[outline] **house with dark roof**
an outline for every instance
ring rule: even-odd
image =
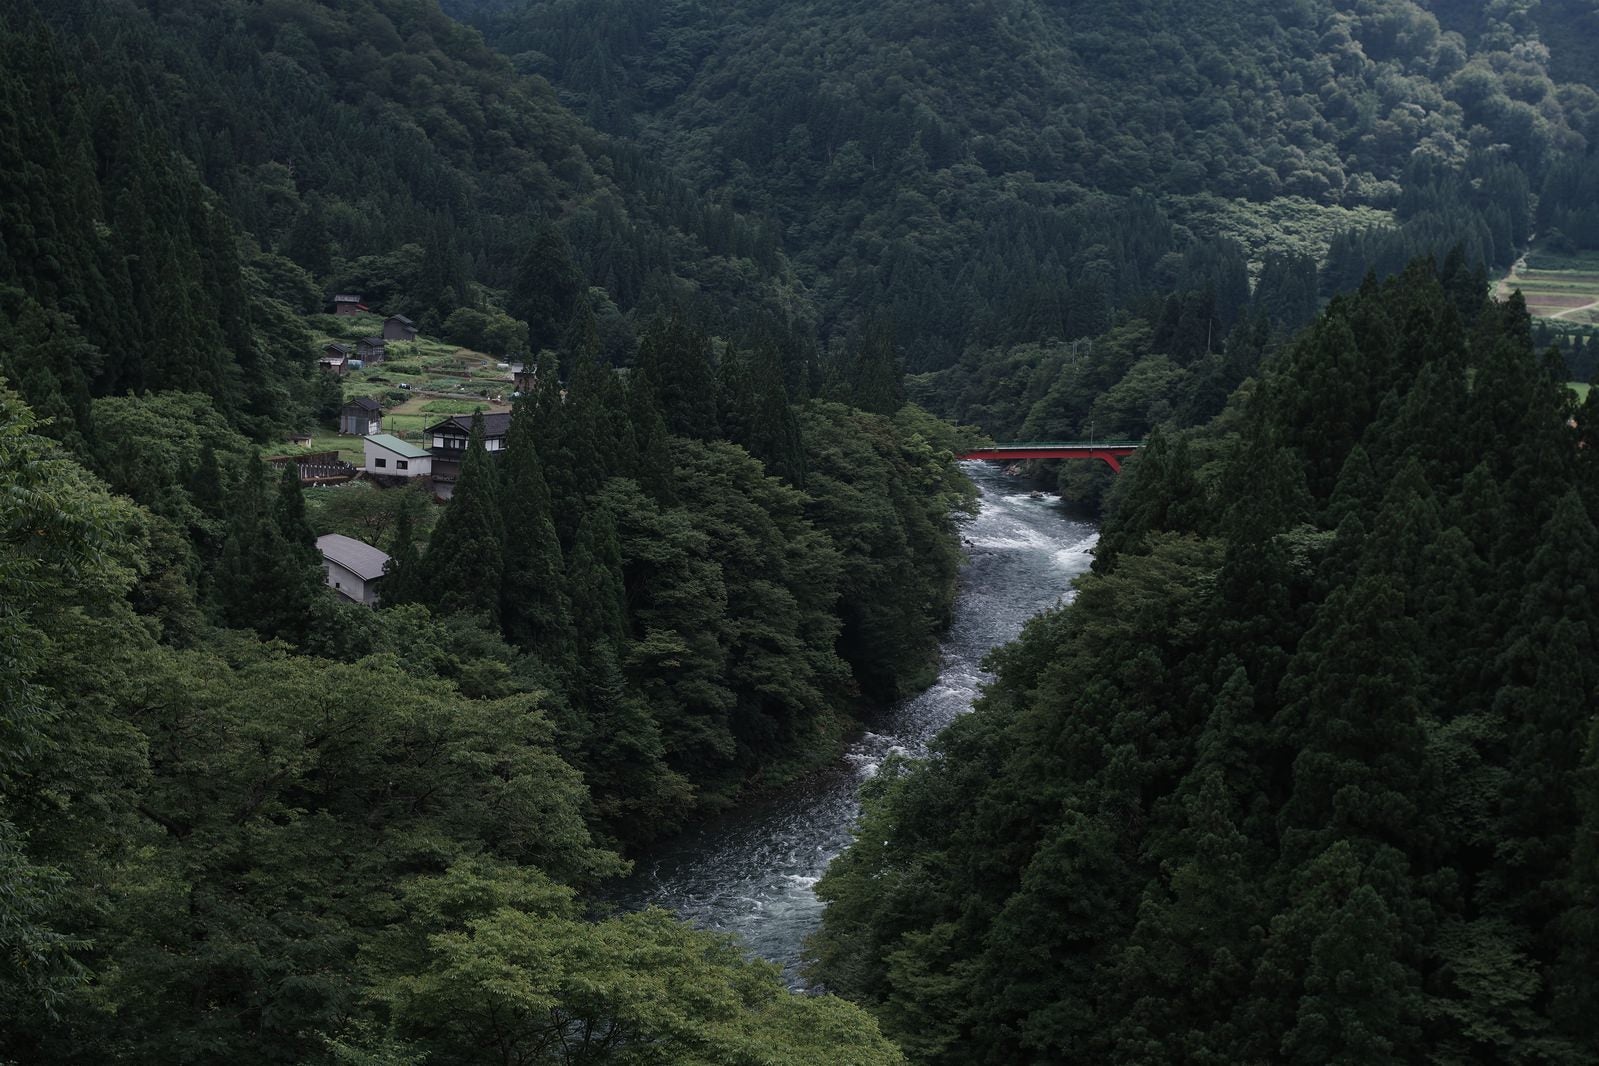
[[[326,346],[322,355],[319,359],[319,367],[324,371],[338,375],[344,375],[349,371],[348,362],[351,356],[349,346],[341,344],[333,343]]]
[[[433,458],[433,476],[436,481],[452,482],[458,477],[460,465],[470,440],[473,415],[453,415],[428,427],[425,431],[425,438],[431,441],[430,451]],[[485,437],[484,442],[486,451],[493,457],[504,450],[511,419],[510,412],[483,413]]]
[[[326,584],[341,595],[355,602],[375,607],[379,599],[378,586],[390,557],[379,549],[358,540],[338,534],[326,534],[317,539],[317,547],[323,558]]]
[[[412,320],[402,315],[393,315],[385,320],[382,337],[387,340],[414,341],[417,335],[417,330]]]
[[[358,339],[355,348],[356,357],[362,360],[365,365],[370,365],[383,362],[386,358],[386,342],[383,337],[373,336]]]
[[[369,308],[363,303],[360,295],[350,294],[337,294],[332,297],[333,311],[334,315],[354,315],[367,312]]]
[[[425,477],[432,475],[433,455],[426,449],[387,433],[374,433],[364,437],[363,445],[365,460],[363,469],[369,475],[404,478]]]
[[[364,436],[368,434],[381,432],[382,426],[381,422],[382,410],[381,404],[375,399],[363,396],[354,398],[345,403],[341,410],[339,428],[340,433]]]

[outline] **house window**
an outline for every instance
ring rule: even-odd
[[[397,460],[395,468],[403,470],[408,469],[408,460]]]
[[[387,464],[385,458],[374,458],[374,465],[378,468],[385,468]]]

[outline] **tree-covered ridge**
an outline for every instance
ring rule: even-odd
[[[1085,322],[1173,285],[1174,259],[1236,212],[1229,202],[1290,203],[1297,218],[1315,216],[1319,205],[1370,205],[1414,215],[1401,195],[1422,196],[1447,215],[1444,235],[1413,236],[1397,262],[1374,247],[1365,263],[1395,269],[1417,251],[1443,252],[1462,239],[1487,263],[1509,263],[1510,243],[1481,238],[1487,205],[1515,218],[1551,160],[1563,152],[1582,159],[1596,140],[1599,97],[1585,85],[1556,85],[1534,22],[1510,16],[1498,32],[1466,38],[1417,3],[1120,3],[1089,5],[1010,0],[992,4],[815,2],[711,4],[541,0],[523,5],[491,4],[490,36],[524,68],[544,74],[600,126],[638,138],[699,187],[782,223],[786,247],[818,295],[825,332],[845,332],[870,315],[895,315],[918,370],[949,364],[968,345],[1000,342],[1012,322],[1006,307],[1016,294],[1043,285]],[[1429,175],[1406,175],[1414,160],[1455,169],[1483,153],[1521,172],[1522,187],[1490,205],[1438,204]],[[1154,196],[1147,207],[1126,199],[1136,189]],[[480,5],[464,0],[452,7],[472,14]],[[1068,324],[1068,338],[1096,331]],[[1257,263],[1269,244],[1248,249]]]
[[[667,432],[690,414],[653,398],[711,352],[700,336],[666,325],[628,387],[586,352],[570,385],[524,398],[502,460],[490,460],[478,426],[454,498],[435,523],[418,519],[419,494],[395,489],[382,543],[394,554],[381,612],[337,603],[324,586],[313,538],[325,507],[307,505],[292,464],[280,476],[196,393],[96,399],[96,423],[124,443],[104,472],[139,501],[119,495],[60,451],[13,392],[0,391],[0,748],[0,1055],[10,1061],[477,1062],[488,1046],[520,1062],[894,1063],[900,1056],[859,1010],[833,999],[790,996],[772,969],[656,913],[595,920],[591,891],[627,866],[617,853],[833,756],[855,705],[922,684],[952,591],[957,554],[948,512],[970,492],[952,469],[946,428],[909,408],[892,419],[821,402],[790,410],[774,362],[729,353],[753,387],[709,392],[711,421],[691,438]],[[771,451],[780,482],[744,446]],[[336,514],[381,518],[378,509],[339,505]]]
[[[432,261],[412,265],[451,283],[459,274],[493,288],[507,288],[538,220],[555,221],[566,233],[585,277],[630,309],[653,283],[669,293],[687,281],[722,300],[754,299],[764,279],[782,268],[774,247],[744,220],[715,211],[636,152],[609,142],[569,115],[540,82],[513,76],[502,58],[432,4],[370,2],[330,5],[289,0],[140,4],[70,6],[51,15],[170,129],[184,131],[182,145],[206,182],[223,194],[242,223],[264,246],[288,255],[320,277],[330,255],[351,261],[414,244]]]
[[[1109,1062],[1593,1062],[1599,757],[1596,589],[1599,571],[1593,401],[1579,410],[1558,369],[1534,353],[1520,300],[1462,312],[1423,263],[1393,281],[1338,300],[1201,431],[1157,434],[1117,486],[1094,566],[1071,605],[1041,617],[992,661],[997,677],[976,710],[942,736],[935,759],[886,774],[872,789],[859,839],[819,886],[830,905],[816,948],[827,985],[867,1005],[916,1061],[959,1063],[1085,1058]]]
[[[803,327],[811,312],[789,277],[775,238],[752,221],[709,205],[637,150],[609,142],[567,113],[540,82],[516,76],[477,36],[428,4],[245,2],[35,4],[6,0],[0,46],[5,59],[0,99],[7,209],[0,227],[0,313],[6,327],[5,371],[65,441],[92,446],[91,396],[179,389],[209,395],[235,425],[256,438],[325,413],[331,402],[298,317],[325,309],[331,291],[353,291],[382,313],[409,313],[427,330],[517,356],[557,345],[579,301],[605,314],[611,355],[630,354],[633,311],[685,306],[708,321],[767,319]]]
[[[318,396],[307,337],[295,314],[240,251],[240,231],[223,204],[174,148],[173,130],[133,105],[115,86],[84,82],[80,60],[19,4],[6,4],[0,31],[0,200],[0,368],[52,422],[48,431],[84,452],[95,443],[90,397],[129,391],[181,389],[205,394],[238,425],[257,434],[302,417]]]

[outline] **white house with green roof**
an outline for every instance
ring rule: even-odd
[[[432,475],[432,455],[428,450],[405,441],[391,434],[379,433],[364,436],[363,441],[365,461],[364,470],[367,474],[394,477],[427,477]]]

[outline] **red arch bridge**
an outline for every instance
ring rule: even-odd
[[[1121,471],[1121,460],[1139,449],[1145,442],[1134,440],[1112,440],[1108,441],[1072,442],[1023,442],[999,444],[969,450],[959,455],[959,459],[1004,461],[1014,461],[1036,459],[1091,459],[1106,462],[1116,474]]]

